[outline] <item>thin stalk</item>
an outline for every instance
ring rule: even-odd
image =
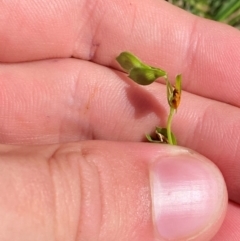
[[[240,8],[240,1],[238,0],[231,0],[229,1],[222,5],[222,6],[215,16],[214,19],[218,21],[223,21],[235,11]]]
[[[169,144],[173,145],[172,134],[171,129],[171,125],[175,109],[172,107],[170,107],[170,111],[167,122],[167,135],[169,143]]]

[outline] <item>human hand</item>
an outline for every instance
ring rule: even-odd
[[[0,55],[1,67],[0,72],[1,98],[1,144],[19,144],[20,146],[2,145],[0,155],[0,188],[1,192],[0,205],[1,219],[0,240],[141,240],[157,240],[158,232],[172,240],[181,240],[196,236],[194,240],[236,240],[240,233],[239,186],[239,149],[238,132],[240,128],[239,70],[240,50],[235,47],[240,40],[239,32],[227,26],[197,18],[162,1],[63,1],[40,2],[26,1],[16,1],[0,2]],[[227,198],[223,181],[217,169],[206,159],[179,147],[136,143],[142,140],[143,131],[149,132],[154,125],[164,124],[167,111],[165,87],[158,82],[143,88],[131,83],[125,75],[119,71],[115,58],[120,52],[127,50],[133,52],[148,64],[164,68],[172,80],[177,73],[183,73],[183,94],[182,101],[173,123],[173,130],[181,145],[192,149],[204,155],[217,165],[224,177],[227,185],[229,198],[225,220],[218,234],[211,239],[224,218]],[[154,226],[151,212],[152,208],[150,187],[156,191],[157,185],[151,186],[149,179],[155,176],[160,174],[160,201],[163,212],[158,226]]]

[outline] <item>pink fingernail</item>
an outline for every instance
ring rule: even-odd
[[[168,240],[184,240],[197,234],[205,229],[209,223],[210,226],[212,218],[221,204],[219,197],[223,196],[224,189],[219,187],[219,183],[223,182],[221,174],[212,175],[211,168],[194,158],[186,156],[182,156],[178,157],[168,157],[155,162],[152,164],[150,173],[151,177],[151,187],[153,207],[153,219],[156,230],[161,237]]]

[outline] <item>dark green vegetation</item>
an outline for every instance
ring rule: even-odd
[[[239,29],[240,29],[240,0],[171,0],[167,1],[190,12],[196,15],[206,18],[226,23],[230,25]]]

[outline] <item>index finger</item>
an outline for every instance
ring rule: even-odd
[[[100,1],[94,0],[60,1],[42,2],[26,1],[19,1],[17,7],[13,1],[0,3],[0,14],[2,18],[0,25],[0,62],[30,61],[40,59],[62,57],[73,57],[90,60],[97,63],[118,68],[114,60],[121,51],[127,50],[133,52],[149,64],[161,67],[170,73],[170,78],[179,73],[183,73],[183,88],[190,92],[237,106],[240,106],[239,89],[240,70],[239,66],[240,58],[240,48],[236,48],[240,42],[240,32],[232,28],[207,20],[203,20],[174,7],[163,1],[155,0],[145,1],[133,0]]]

